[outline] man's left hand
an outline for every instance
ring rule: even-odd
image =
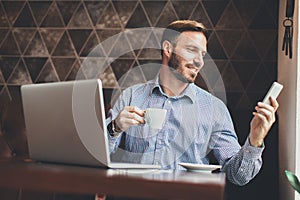
[[[268,132],[275,121],[276,119],[275,114],[279,106],[278,102],[274,98],[270,97],[270,99],[271,105],[266,104],[261,102],[258,102],[257,106],[255,108],[256,112],[253,112],[254,117],[253,118],[250,125],[250,136],[249,134],[250,144],[253,146],[258,147],[262,146],[264,139],[268,133]]]

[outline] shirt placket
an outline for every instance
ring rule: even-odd
[[[156,164],[162,165],[162,157],[163,157],[162,153],[164,152],[163,149],[164,147],[165,149],[167,135],[168,133],[167,127],[168,127],[165,123],[163,127],[157,134],[155,147],[154,162]],[[161,107],[167,110],[167,114],[166,119],[168,119],[168,117],[169,113],[172,108],[172,101],[170,98],[166,98],[163,102]]]

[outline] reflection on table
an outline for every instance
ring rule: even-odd
[[[80,166],[29,162],[9,160],[0,160],[0,188],[20,188],[41,191],[50,191],[80,194],[92,194],[99,193],[117,196],[122,196],[139,198],[162,199],[200,199],[223,199],[225,184],[225,174],[221,173],[196,172],[164,170],[146,169],[131,169],[125,170],[96,168]]]

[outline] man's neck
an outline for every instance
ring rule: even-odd
[[[162,89],[166,95],[171,96],[177,96],[181,94],[186,88],[188,85],[188,83],[183,82],[178,79],[170,70],[169,67],[166,66],[162,66],[159,77],[159,84],[160,84]]]

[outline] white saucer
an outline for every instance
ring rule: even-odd
[[[180,162],[182,163],[177,163],[188,170],[195,171],[206,171],[210,172],[218,169],[221,169],[222,166],[220,165],[214,165],[200,164],[190,163],[186,163]]]

